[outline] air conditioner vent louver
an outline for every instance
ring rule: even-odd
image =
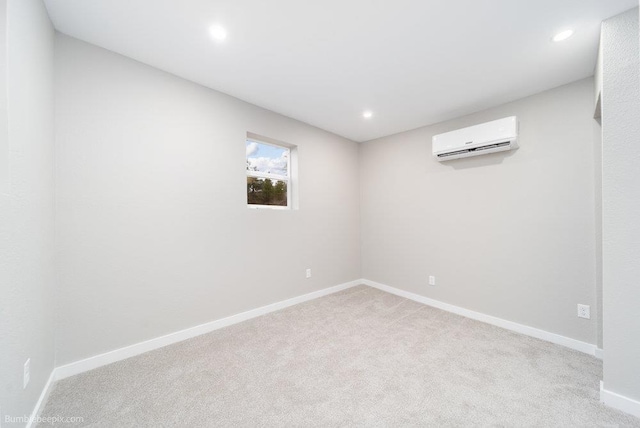
[[[467,149],[450,152],[436,155],[440,158],[456,155],[474,152],[499,148],[509,146],[511,143],[508,141],[499,143],[491,144],[485,146],[481,146],[474,148]]]

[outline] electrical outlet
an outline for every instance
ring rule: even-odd
[[[24,364],[23,381],[23,389],[27,389],[26,388],[30,380],[30,359],[29,357]]]
[[[311,269],[309,268],[307,269],[306,270],[306,278],[311,278],[312,274]]]
[[[429,285],[434,286],[436,285],[435,278],[435,276],[429,276],[429,280],[428,281]]]
[[[577,307],[577,316],[581,318],[590,319],[590,307],[591,306],[587,305],[578,304]]]

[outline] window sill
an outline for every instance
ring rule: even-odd
[[[288,206],[284,206],[266,205],[259,205],[253,204],[249,205],[248,203],[247,208],[257,210],[265,209],[266,210],[290,210],[292,209]]]

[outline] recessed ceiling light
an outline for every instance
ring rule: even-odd
[[[554,36],[552,40],[555,42],[558,42],[563,41],[571,37],[574,33],[574,31],[570,29],[568,29],[558,33]]]
[[[372,118],[373,114],[373,112],[369,110],[365,110],[362,114],[363,118],[368,119]]]
[[[214,40],[219,41],[224,41],[227,37],[227,32],[224,27],[221,26],[216,24],[216,25],[211,26],[210,31],[210,33]]]

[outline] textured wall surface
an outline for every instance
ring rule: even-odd
[[[41,0],[9,0],[7,4],[8,112],[8,183],[0,194],[0,410],[3,419],[2,426],[13,426],[5,423],[4,417],[30,415],[54,365],[53,328],[54,244],[54,162],[53,73],[54,31]],[[23,390],[23,365],[29,357],[31,361],[31,380],[27,388]]]
[[[442,301],[593,344],[597,341],[597,314],[595,277],[596,233],[594,190],[594,138],[599,129],[593,118],[593,79],[586,79],[530,97],[465,117],[361,144],[362,277]],[[431,156],[432,135],[512,115],[518,116],[520,128],[519,150],[439,163]],[[591,305],[591,320],[576,318],[577,303]],[[427,286],[428,275],[436,275],[436,286]]]
[[[310,292],[360,278],[358,148],[356,143],[208,89],[83,42],[59,34],[56,47],[57,227],[59,274],[57,363],[62,364]],[[299,210],[286,211],[247,209],[246,202],[245,139],[247,131],[299,146]],[[312,268],[313,277],[305,280],[305,268]]]
[[[604,323],[603,327],[604,349],[604,383],[607,390],[640,401],[640,318],[638,310],[640,298],[640,96],[638,10],[632,10],[603,22],[602,30],[603,50],[603,83],[602,106],[603,140],[603,298]]]
[[[602,272],[602,129],[599,125],[594,135],[594,190],[595,212],[596,228],[595,232],[596,242],[596,275],[595,279],[596,283],[597,311],[597,347],[603,349],[603,296],[602,283],[603,279]]]

